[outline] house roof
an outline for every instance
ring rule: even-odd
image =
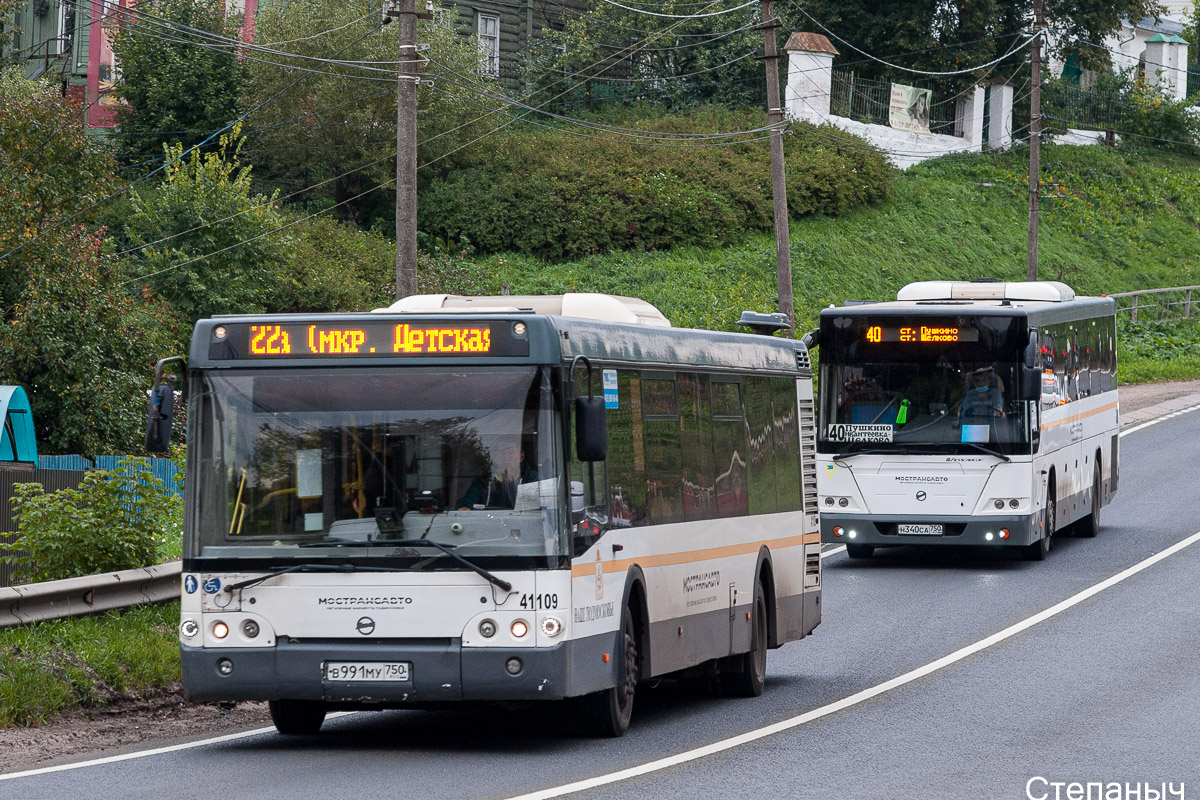
[[[784,47],[785,51],[794,51],[824,53],[838,55],[840,54],[825,35],[808,32],[793,32],[789,37]]]
[[[1147,39],[1147,44],[1152,43],[1165,43],[1188,44],[1188,41],[1177,35],[1173,34],[1166,34],[1159,32]]]

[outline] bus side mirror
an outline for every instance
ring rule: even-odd
[[[1037,344],[1036,333],[1031,330],[1029,336],[1029,340],[1024,352],[1024,366],[1032,368],[1037,368],[1040,366],[1038,357],[1039,355]]]
[[[607,418],[603,397],[577,397],[575,401],[576,451],[579,462],[592,462],[605,460],[607,455]]]
[[[151,391],[145,440],[145,448],[148,452],[159,453],[168,452],[171,431],[174,400],[174,387],[168,383],[157,384]]]
[[[1022,369],[1022,382],[1023,386],[1022,399],[1028,401],[1038,401],[1041,399],[1042,381],[1042,371],[1035,367],[1026,367]]]

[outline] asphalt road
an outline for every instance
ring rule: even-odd
[[[569,722],[550,712],[388,712],[350,715],[329,721],[318,738],[294,740],[267,733],[204,747],[0,781],[0,798],[86,797],[91,798],[504,798],[601,776],[725,740],[855,696],[1020,623],[1200,532],[1200,410],[1133,433],[1122,441],[1121,487],[1095,540],[1060,538],[1046,563],[1032,563],[983,551],[888,550],[865,563],[837,554],[825,560],[824,623],[811,638],[770,653],[766,693],[754,700],[712,699],[666,683],[640,697],[632,730],[623,739],[599,741],[573,737]],[[1023,798],[1029,779],[1186,785],[1200,793],[1200,658],[1200,547],[1190,545],[1062,611],[979,651],[850,706],[770,736],[572,796],[647,798]]]

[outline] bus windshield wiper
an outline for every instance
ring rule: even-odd
[[[328,547],[351,548],[394,547],[432,547],[437,549],[468,568],[505,592],[511,591],[512,587],[511,583],[499,578],[483,568],[454,552],[455,546],[427,539],[394,539],[390,540],[349,541],[339,540],[301,543],[298,547]]]
[[[350,564],[330,564],[309,563],[283,568],[274,568],[268,574],[258,577],[227,585],[225,589],[231,592],[236,589],[247,588],[272,578],[290,573],[303,572],[340,572],[344,573],[363,572],[395,572],[406,571],[399,568],[380,566],[361,566]]]
[[[914,452],[907,447],[895,449],[867,449],[846,453],[840,453],[833,456],[832,460],[836,461],[855,456],[881,454],[889,455],[893,454],[906,455],[910,455]]]
[[[986,454],[999,458],[1006,462],[1010,462],[1011,458],[1007,455],[1001,452],[983,446],[977,443],[969,442],[959,442],[958,444],[966,445]]]

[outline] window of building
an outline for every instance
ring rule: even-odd
[[[497,15],[477,14],[477,34],[479,39],[480,57],[480,65],[479,69],[481,74],[494,77],[499,75],[500,61],[500,19]]]

